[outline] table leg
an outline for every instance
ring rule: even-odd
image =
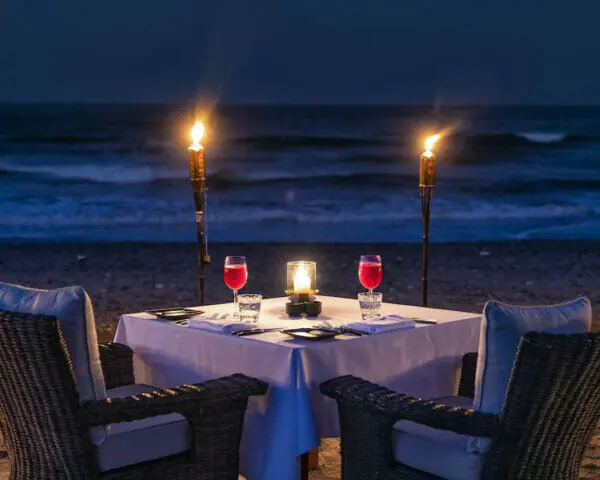
[[[319,466],[319,449],[315,449],[308,453],[308,464],[309,470],[314,470],[318,468]]]
[[[318,449],[315,449],[302,455],[301,456],[301,480],[308,480],[309,476],[309,472],[318,468]]]

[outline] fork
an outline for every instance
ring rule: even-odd
[[[324,319],[322,319],[321,322],[326,328],[335,329],[337,329],[331,323]]]
[[[338,327],[334,327],[331,323],[326,320],[322,320],[321,323],[327,328],[335,330],[342,334],[348,334],[360,336],[367,335],[369,333],[358,330],[353,329],[343,326]]]

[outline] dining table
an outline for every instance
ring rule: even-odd
[[[396,315],[417,321],[412,326],[366,335],[343,333],[325,340],[306,340],[294,338],[281,330],[304,326],[335,328],[362,321],[357,299],[319,296],[323,312],[315,318],[289,318],[285,309],[286,297],[263,299],[258,325],[268,331],[240,337],[224,331],[197,328],[184,322],[161,320],[151,313],[142,312],[121,315],[114,340],[133,348],[136,383],[142,383],[161,388],[200,382],[240,372],[267,382],[270,388],[265,396],[251,398],[248,404],[240,450],[240,473],[250,480],[293,480],[301,478],[306,454],[319,447],[320,439],[340,436],[336,403],[319,392],[319,385],[326,380],[343,375],[354,375],[415,397],[436,398],[455,394],[463,355],[478,350],[481,314],[388,303],[382,303],[381,316]],[[222,319],[225,324],[232,319],[233,303],[201,307],[203,318]]]

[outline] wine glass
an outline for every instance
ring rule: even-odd
[[[359,280],[363,287],[369,290],[369,293],[372,294],[374,289],[382,282],[382,263],[380,255],[362,255],[360,258],[358,274]]]
[[[246,260],[244,256],[228,256],[225,258],[224,269],[224,283],[233,291],[234,301],[234,311],[233,315],[234,319],[239,319],[238,290],[244,287],[247,281],[248,275]]]

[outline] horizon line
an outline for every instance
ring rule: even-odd
[[[537,103],[503,104],[464,104],[460,103],[439,105],[431,104],[413,103],[304,103],[282,102],[224,102],[216,105],[217,108],[225,108],[252,107],[256,108],[273,107],[298,108],[416,108],[438,109],[455,108],[600,108],[600,104],[582,104],[578,103],[568,104],[541,104]],[[73,106],[77,105],[96,106],[159,106],[180,107],[193,106],[195,102],[173,101],[120,101],[116,100],[104,101],[20,101],[0,100],[0,106],[15,106],[20,105],[27,106],[40,105]]]

